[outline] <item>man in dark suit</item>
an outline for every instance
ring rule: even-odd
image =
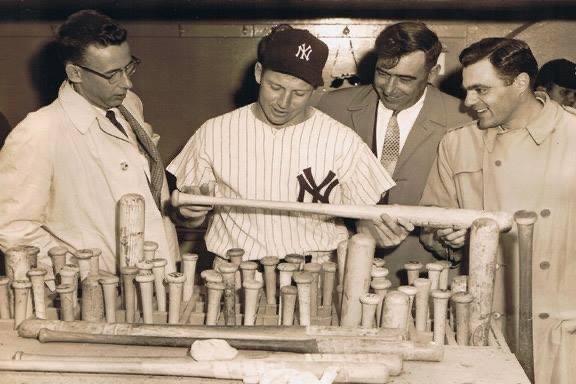
[[[320,99],[317,108],[354,129],[372,149],[392,176],[397,185],[390,190],[385,199],[388,204],[418,205],[432,164],[436,156],[439,142],[446,130],[472,120],[469,116],[460,111],[461,101],[440,91],[429,84],[438,74],[440,68],[437,63],[442,47],[436,34],[421,22],[401,22],[385,28],[376,39],[374,50],[378,57],[372,85],[359,86],[327,93]],[[386,264],[390,271],[390,280],[396,285],[402,275],[404,282],[403,264],[410,260],[417,260],[425,264],[435,259],[419,244],[418,231],[414,231],[407,239],[396,248],[379,250],[380,255],[385,256]]]

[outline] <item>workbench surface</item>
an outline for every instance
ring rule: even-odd
[[[494,347],[470,347],[446,346],[444,360],[440,362],[404,362],[404,371],[401,376],[391,377],[389,383],[402,384],[530,384],[514,355],[507,351]],[[63,343],[40,343],[36,340],[20,338],[12,328],[13,322],[2,320],[0,324],[0,359],[11,359],[15,352],[61,355],[114,356],[165,356],[186,357],[188,351],[184,348],[131,346]],[[122,383],[161,384],[236,383],[241,381],[227,380],[214,380],[198,378],[105,374],[48,373],[25,372],[0,372],[0,384],[118,384]]]

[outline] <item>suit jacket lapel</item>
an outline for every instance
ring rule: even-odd
[[[372,86],[366,86],[366,90],[359,93],[352,101],[347,109],[351,112],[353,127],[356,132],[372,150],[376,154],[374,137],[376,113],[377,109],[378,97]]]
[[[396,174],[400,171],[402,167],[417,148],[421,145],[434,133],[436,128],[445,126],[446,124],[442,112],[444,107],[437,89],[433,87],[428,86],[427,91],[422,108],[413,126],[401,151],[396,168],[394,173]]]

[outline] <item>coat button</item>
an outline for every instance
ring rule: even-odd
[[[541,313],[537,316],[541,319],[544,320],[549,318],[549,314],[547,313]]]
[[[128,163],[126,162],[121,162],[121,164],[120,165],[122,170],[125,171],[128,169]]]
[[[551,213],[549,209],[545,209],[541,210],[540,214],[542,217],[546,217],[550,216]]]
[[[501,166],[501,164],[502,164],[500,160],[496,160],[495,163],[496,166]]]
[[[545,270],[549,268],[550,267],[550,263],[546,261],[544,261],[539,264],[540,268],[540,269]]]

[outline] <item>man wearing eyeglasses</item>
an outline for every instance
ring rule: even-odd
[[[145,240],[155,241],[159,246],[156,257],[168,260],[167,271],[174,271],[177,252],[177,241],[174,226],[163,212],[168,196],[163,164],[156,147],[158,138],[143,118],[142,102],[132,91],[132,77],[140,61],[131,54],[126,30],[106,16],[95,11],[85,10],[71,15],[58,30],[58,42],[67,77],[61,86],[57,99],[51,104],[29,115],[11,132],[0,155],[0,249],[4,250],[15,245],[32,245],[40,248],[40,264],[51,265],[46,252],[54,246],[66,246],[71,253],[81,248],[97,248],[101,250],[100,268],[115,274],[118,262],[115,257],[117,250],[115,227],[116,204],[123,195],[133,193],[143,195],[145,203]]]

